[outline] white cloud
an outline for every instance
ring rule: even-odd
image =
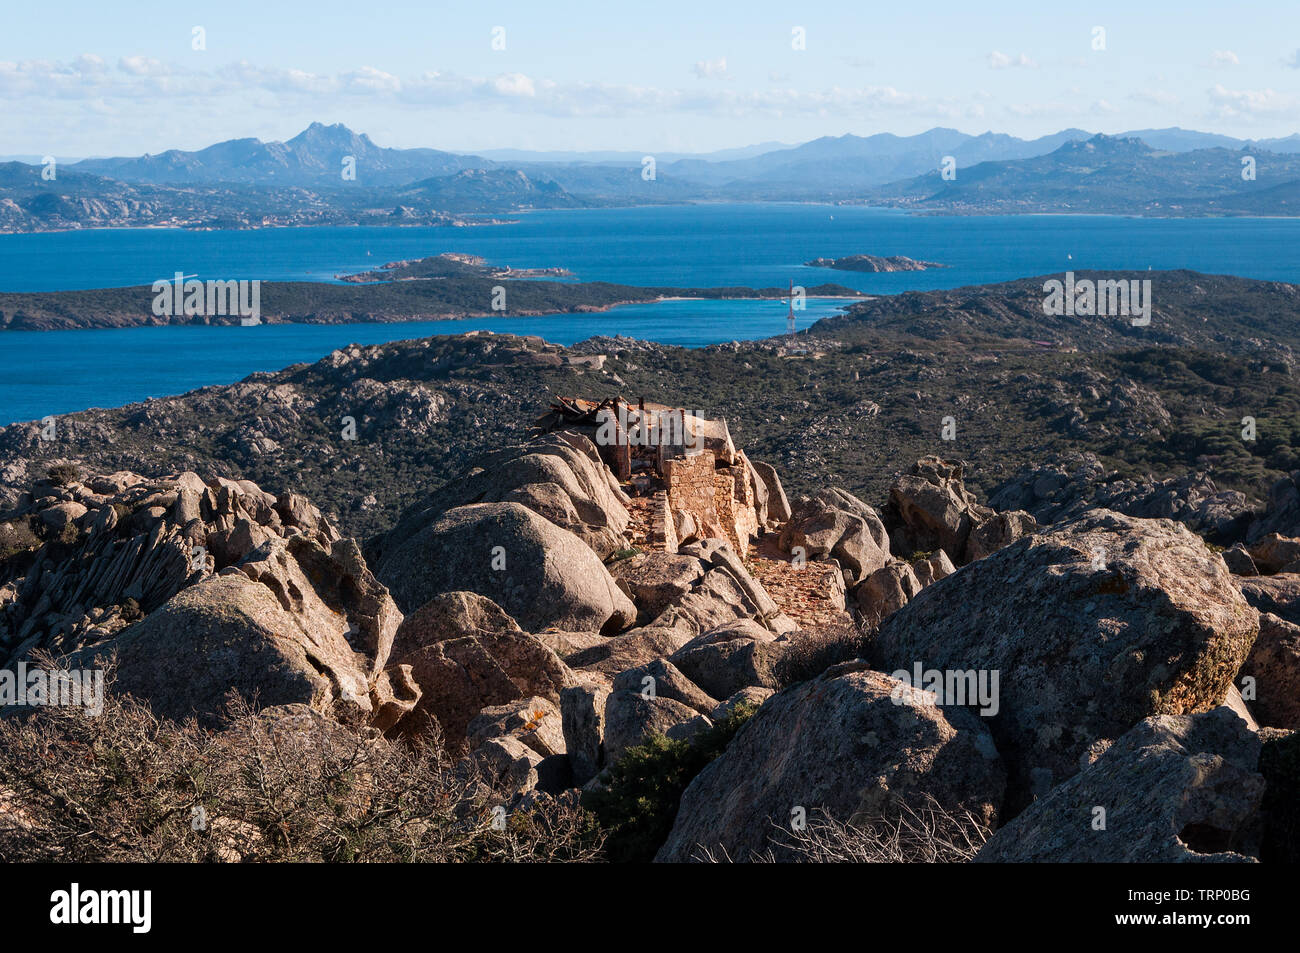
[[[370,66],[364,66],[359,69],[344,74],[340,77],[343,89],[348,92],[363,93],[395,93],[401,91],[402,85],[398,77]]]
[[[156,59],[139,55],[120,58],[118,65],[120,70],[134,76],[156,76],[169,75],[171,71],[166,65]]]
[[[721,57],[713,60],[702,60],[695,63],[693,69],[696,76],[700,78],[707,78],[720,77],[726,74],[727,70],[727,61],[725,57]]]
[[[1211,55],[1207,65],[1211,68],[1220,68],[1236,66],[1240,65],[1239,57],[1233,51],[1227,50],[1215,50]]]
[[[133,102],[153,110],[177,105],[216,111],[254,107],[280,112],[314,113],[334,107],[340,95],[384,105],[513,110],[525,107],[531,116],[619,118],[671,112],[710,117],[842,117],[859,119],[907,114],[947,121],[984,115],[975,97],[934,97],[887,86],[835,86],[812,89],[793,89],[789,75],[772,74],[770,83],[751,90],[728,83],[678,88],[587,82],[559,82],[515,72],[482,77],[435,71],[402,77],[369,65],[332,75],[241,61],[210,70],[138,56],[122,58],[116,69],[106,68],[101,58],[87,55],[68,63],[38,61],[0,62],[0,95],[37,111],[52,99],[118,110]],[[716,77],[722,67],[719,59],[712,69]]]
[[[1292,113],[1300,106],[1296,97],[1270,89],[1256,90],[1230,90],[1218,83],[1208,91],[1213,114],[1222,118],[1251,118],[1284,115]]]
[[[988,61],[990,69],[1023,68],[1036,68],[1038,64],[1023,52],[1014,57],[996,50],[988,53]]]
[[[1300,49],[1296,49],[1289,57],[1283,61],[1284,65],[1290,68],[1296,69],[1300,69]]]
[[[514,97],[536,97],[536,85],[533,79],[520,73],[509,73],[495,78],[492,82],[493,88],[503,96]]]

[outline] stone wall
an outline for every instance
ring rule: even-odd
[[[692,517],[701,537],[727,538],[716,507],[716,476],[714,455],[710,451],[704,450],[665,460],[663,477],[667,488],[669,506],[674,514],[686,514]]]
[[[758,535],[759,526],[754,489],[749,477],[748,468],[742,458],[737,465],[715,471],[715,509],[723,529],[736,552],[745,553],[750,538]]]

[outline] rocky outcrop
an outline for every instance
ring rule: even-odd
[[[1246,541],[1255,541],[1273,533],[1289,537],[1300,537],[1300,471],[1296,471],[1276,481],[1270,489],[1265,511],[1252,521],[1246,533]]]
[[[1199,714],[1148,717],[1117,740],[1090,765],[1034,803],[1009,824],[998,830],[975,857],[980,862],[1198,862],[1249,861],[1258,851],[1256,820],[1266,785],[1258,770],[1262,742],[1237,715],[1222,707]]]
[[[1039,530],[1037,522],[1031,515],[1022,511],[998,512],[984,519],[974,519],[964,547],[964,562],[970,562],[982,558],[1008,545],[1024,536],[1031,535]]]
[[[877,666],[885,671],[923,669],[947,672],[981,672],[999,677],[998,710],[988,722],[1011,775],[1013,801],[1019,807],[1077,772],[1080,756],[1096,741],[1116,738],[1146,716],[1200,712],[1220,704],[1257,635],[1258,617],[1240,597],[1223,562],[1189,531],[1172,522],[1139,520],[1106,511],[1098,511],[1017,542],[928,587],[882,625],[872,650]]]
[[[1252,561],[1260,573],[1271,575],[1281,572],[1290,573],[1300,572],[1300,538],[1286,537],[1273,532],[1257,540],[1248,549]]]
[[[601,559],[628,547],[626,532],[630,517],[624,505],[627,499],[589,439],[575,433],[561,432],[540,436],[523,445],[503,449],[480,458],[470,474],[443,487],[423,501],[405,511],[389,533],[372,543],[372,560],[400,548],[451,509],[476,503],[513,502],[524,506],[584,541]]]
[[[453,508],[393,547],[386,547],[375,574],[388,585],[399,605],[413,611],[440,594],[459,590],[476,592],[492,600],[530,631],[552,626],[573,631],[618,632],[635,622],[636,609],[589,546],[577,537],[517,502],[474,504]]]
[[[361,597],[355,583],[364,580],[310,539],[269,540],[240,564],[180,592],[148,617],[92,652],[98,657],[111,651],[117,655],[117,689],[148,700],[157,712],[178,719],[194,714],[209,723],[220,721],[229,690],[268,706],[301,702],[351,721],[380,719],[390,725],[414,706],[417,694],[404,671],[380,680],[400,614],[380,586]]]
[[[985,823],[994,823],[1006,782],[993,742],[979,718],[962,709],[943,709],[927,703],[924,694],[861,664],[845,664],[769,698],[741,728],[721,756],[702,771],[685,791],[671,833],[655,858],[659,863],[699,860],[705,850],[740,861],[768,851],[788,857],[782,832],[788,833],[793,812],[801,807],[809,818],[822,809],[841,822],[897,817],[900,804],[929,795],[949,811],[968,811]]]
[[[923,587],[912,564],[901,560],[894,560],[874,572],[850,592],[860,618],[868,625],[875,625],[907,604]],[[928,560],[919,560],[918,564],[930,567]]]
[[[900,476],[891,487],[889,504],[885,510],[894,551],[902,555],[943,549],[955,563],[964,562],[965,545],[974,520],[984,520],[993,516],[993,511],[979,505],[965,487],[961,463],[927,456],[916,463],[910,473]]]
[[[751,464],[766,490],[768,523],[779,527],[788,522],[791,516],[791,507],[776,469],[771,464],[756,461]]]
[[[696,557],[674,553],[649,552],[618,560],[608,568],[615,579],[626,586],[640,614],[647,619],[653,619],[685,597],[704,576],[706,565]]]
[[[566,749],[560,710],[554,702],[539,696],[529,696],[506,704],[484,708],[470,721],[466,729],[466,739],[471,751],[492,738],[508,737],[516,739],[543,758],[566,753]]]
[[[402,616],[387,591],[370,572],[355,541],[341,537],[315,507],[294,494],[272,496],[249,481],[204,480],[192,472],[154,480],[123,471],[63,486],[40,485],[18,516],[41,526],[46,540],[29,554],[27,572],[0,591],[0,630],[10,666],[37,650],[74,654],[88,663],[117,655],[117,688],[150,701],[159,713],[179,718],[195,715],[208,724],[221,723],[228,691],[267,705],[303,703],[346,719],[387,728],[412,708],[419,692],[403,668],[386,672],[391,645]]]
[[[746,688],[753,687],[775,689],[781,684],[775,672],[781,655],[781,647],[773,643],[741,638],[727,641],[713,641],[689,645],[672,656],[671,662],[694,683],[714,698],[726,698]]]
[[[707,716],[717,708],[718,701],[704,692],[696,682],[689,678],[670,662],[664,659],[657,659],[651,662],[624,671],[614,678],[612,686],[614,691],[629,691],[647,693],[653,696],[671,699]]]
[[[1300,626],[1300,573],[1281,573],[1271,576],[1260,576],[1234,579],[1247,603],[1262,613],[1271,613]]]
[[[802,556],[805,561],[835,559],[842,569],[847,583],[856,583],[886,564],[890,555],[890,542],[884,524],[874,509],[843,490],[832,488],[796,500],[791,516],[781,530],[778,544],[784,552]]]
[[[574,783],[580,786],[586,783],[598,773],[604,761],[605,707],[609,692],[604,686],[587,683],[574,685],[562,690],[560,703],[563,734]]]
[[[630,747],[640,744],[651,734],[663,735],[673,740],[687,740],[711,725],[710,720],[686,705],[670,698],[647,695],[640,691],[611,691],[606,700],[604,715],[604,753],[606,762],[612,764]]]
[[[1250,703],[1251,711],[1263,726],[1300,731],[1300,627],[1266,611],[1259,616],[1259,633],[1241,670],[1237,682],[1241,685],[1243,677],[1253,680]]]
[[[1018,510],[999,512],[978,503],[965,486],[962,463],[927,456],[917,462],[909,473],[899,477],[891,487],[890,498],[884,514],[895,554],[902,555],[943,551],[957,566],[980,559],[1024,536],[1037,531],[1038,523],[1031,514]]]
[[[385,599],[352,542],[335,552],[340,536],[316,508],[292,493],[275,497],[250,482],[218,478],[206,482],[193,472],[154,480],[121,471],[64,486],[37,483],[29,500],[8,516],[9,535],[22,538],[30,553],[9,560],[10,571],[24,566],[7,586],[0,589],[0,660],[11,666],[33,649],[65,653],[92,647],[112,638],[185,588],[239,562],[267,541],[301,538],[311,542],[337,562],[327,587],[337,589],[343,576],[350,576],[376,599]],[[374,622],[390,634],[397,620],[390,618]]]
[[[1094,454],[1083,454],[1079,463],[1073,469],[1057,466],[1036,467],[1023,471],[994,491],[989,498],[990,505],[999,510],[1026,510],[1041,524],[1058,522],[1078,517],[1090,509],[1105,508],[1140,518],[1164,518],[1183,523],[1195,531],[1226,541],[1240,537],[1255,516],[1246,497],[1238,491],[1219,489],[1208,475],[1199,472],[1160,481],[1149,477],[1141,480],[1117,479],[1109,475]]]
[[[395,637],[392,665],[408,665],[414,679],[424,692],[418,704],[396,727],[404,733],[419,733],[429,730],[429,719],[436,721],[448,743],[456,747],[464,741],[470,724],[484,709],[538,696],[558,707],[562,690],[578,683],[574,673],[546,646],[518,628],[514,620],[484,598],[471,593],[455,592],[440,595],[406,620]]]

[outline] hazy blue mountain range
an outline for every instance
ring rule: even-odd
[[[340,124],[330,125],[315,123],[287,142],[265,142],[252,138],[225,141],[195,152],[175,150],[132,158],[89,158],[75,164],[75,171],[96,173],[125,181],[163,184],[228,183],[311,185],[340,184],[343,157],[356,157],[357,181],[369,185],[398,185],[468,169],[483,169],[494,165],[484,159],[431,149],[393,149],[376,146],[366,134],[358,134]]]
[[[1255,214],[1294,215],[1300,208],[1300,135],[1256,142],[1174,128],[1110,137],[1070,128],[1032,141],[993,132],[975,136],[939,127],[914,136],[877,135],[825,137],[791,147],[772,144],[691,157],[655,156],[653,169],[636,153],[497,153],[517,157],[509,162],[439,150],[385,148],[344,126],[315,123],[285,143],[240,138],[192,152],[172,150],[156,155],[90,159],[59,165],[56,179],[44,180],[40,164],[0,163],[0,232],[112,226],[255,227],[266,225],[368,224],[455,224],[454,216],[535,209],[711,201],[814,201],[875,204],[946,213],[1081,211],[1160,215]],[[1257,160],[1257,180],[1242,180],[1240,162],[1246,153]],[[938,166],[950,155],[959,173],[953,181],[941,179]],[[342,174],[354,162],[355,178]]]
[[[1247,214],[1294,215],[1300,212],[1300,155],[1252,150],[1249,154],[1255,165],[1255,179],[1243,178],[1243,152],[1224,148],[1199,149],[1189,152],[1161,151],[1138,138],[1098,136],[1082,142],[1070,141],[1046,155],[1011,161],[992,161],[957,170],[955,178],[945,181],[937,168],[913,179],[875,189],[862,198],[868,203],[939,212],[1093,212],[1166,215]]]

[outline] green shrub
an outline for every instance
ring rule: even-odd
[[[650,862],[671,831],[685,789],[700,772],[721,754],[737,731],[757,710],[756,706],[740,702],[725,717],[690,741],[673,740],[659,734],[652,734],[640,745],[627,749],[609,771],[606,788],[585,792],[581,805],[593,813],[605,836],[604,847],[606,859],[613,862]]]
[[[47,480],[55,486],[64,487],[80,481],[81,477],[81,471],[77,465],[69,463],[63,463],[50,466],[47,471]]]

